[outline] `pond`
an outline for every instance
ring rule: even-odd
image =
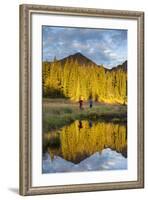
[[[72,172],[79,171],[85,171],[108,170],[127,170],[127,129],[126,124],[122,123],[105,122],[101,122],[82,120],[77,120],[69,125],[63,127],[59,130],[55,130],[43,134],[43,152],[42,173]]]

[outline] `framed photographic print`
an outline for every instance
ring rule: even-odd
[[[140,188],[144,188],[144,13],[137,11],[126,11],[80,8],[62,7],[35,5],[21,5],[20,8],[20,194],[25,195],[46,194],[76,192],[83,192],[105,190]]]

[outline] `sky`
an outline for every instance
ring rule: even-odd
[[[80,28],[62,27],[58,27],[42,26],[42,50],[43,58],[42,56],[43,61],[53,61],[55,57],[59,60],[63,58],[76,53],[79,52],[93,61],[98,65],[102,65],[107,68],[111,68],[123,63],[127,58],[127,30],[116,29],[110,30],[112,29],[100,29]]]

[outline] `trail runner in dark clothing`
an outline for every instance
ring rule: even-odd
[[[79,106],[81,110],[83,107],[83,100],[81,98],[79,101]]]

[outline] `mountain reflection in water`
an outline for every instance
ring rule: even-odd
[[[65,126],[59,130],[53,131],[48,132],[43,134],[43,164],[42,168],[44,173],[46,173],[76,171],[104,170],[119,169],[127,169],[127,133],[125,124],[105,122],[96,122],[83,120],[81,121],[76,120],[76,121],[69,125]]]

